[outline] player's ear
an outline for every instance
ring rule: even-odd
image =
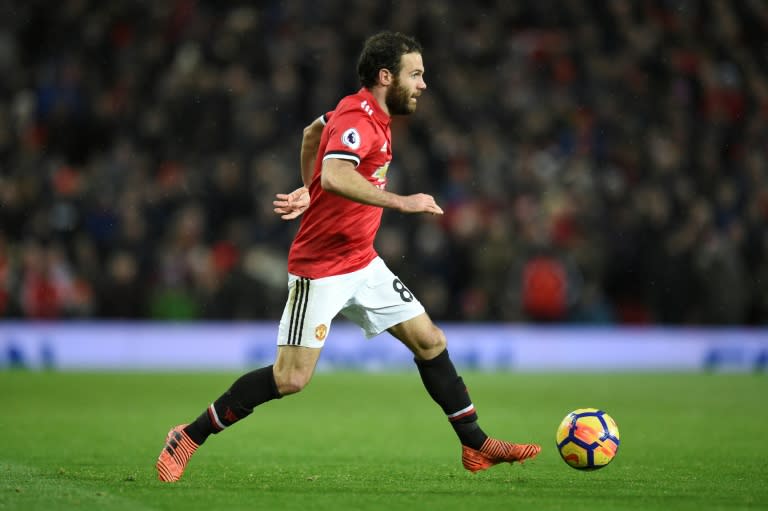
[[[391,71],[385,68],[381,68],[379,71],[378,79],[379,77],[379,83],[383,86],[387,86],[391,84],[394,78],[394,76]]]

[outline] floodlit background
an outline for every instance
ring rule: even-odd
[[[0,364],[17,365],[33,360],[61,360],[60,348],[104,337],[88,323],[97,320],[249,320],[258,329],[275,328],[286,297],[286,253],[298,222],[285,223],[271,212],[273,193],[293,190],[299,183],[298,153],[302,128],[357,88],[355,61],[365,37],[383,28],[415,35],[423,45],[428,89],[415,116],[395,121],[391,191],[433,193],[447,214],[441,218],[386,213],[376,248],[440,324],[498,325],[501,337],[509,325],[604,325],[608,336],[625,339],[625,326],[648,328],[650,341],[676,339],[677,328],[712,333],[716,351],[742,338],[729,334],[744,326],[755,343],[722,357],[763,366],[768,318],[768,59],[763,38],[768,29],[768,4],[757,0],[740,2],[671,0],[558,2],[440,1],[407,2],[327,1],[218,2],[185,0],[154,2],[76,0],[47,2],[33,0],[0,5],[0,318]],[[41,337],[32,325],[39,320],[67,320],[60,324]],[[57,340],[74,326],[81,328],[70,343]]]

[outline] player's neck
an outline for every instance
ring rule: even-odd
[[[373,96],[377,103],[381,109],[386,115],[391,117],[391,114],[387,105],[386,100],[387,88],[377,85],[368,89]]]

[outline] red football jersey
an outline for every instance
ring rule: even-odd
[[[308,278],[319,278],[352,272],[367,266],[377,255],[373,246],[375,236],[381,223],[382,208],[358,203],[322,189],[320,182],[322,164],[325,159],[336,158],[352,161],[359,173],[375,186],[384,189],[387,182],[386,174],[392,157],[390,118],[379,106],[370,91],[363,88],[355,94],[347,96],[340,101],[335,110],[326,115],[327,123],[323,131],[310,187],[310,205],[302,216],[300,226],[289,252],[288,270],[291,274]]]

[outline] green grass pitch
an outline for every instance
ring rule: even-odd
[[[544,447],[538,458],[523,465],[501,465],[475,475],[462,470],[458,442],[439,408],[428,398],[415,371],[405,373],[319,373],[303,393],[259,407],[251,417],[210,440],[194,456],[183,479],[174,485],[157,482],[154,464],[169,426],[196,417],[238,374],[75,373],[0,371],[0,510],[422,510],[560,509],[565,510],[652,510],[768,509],[768,376],[725,374],[463,374],[486,432],[513,441],[536,441]],[[622,441],[616,460],[597,472],[578,472],[564,464],[553,445],[556,427],[567,412],[580,407],[600,407],[617,420]]]

